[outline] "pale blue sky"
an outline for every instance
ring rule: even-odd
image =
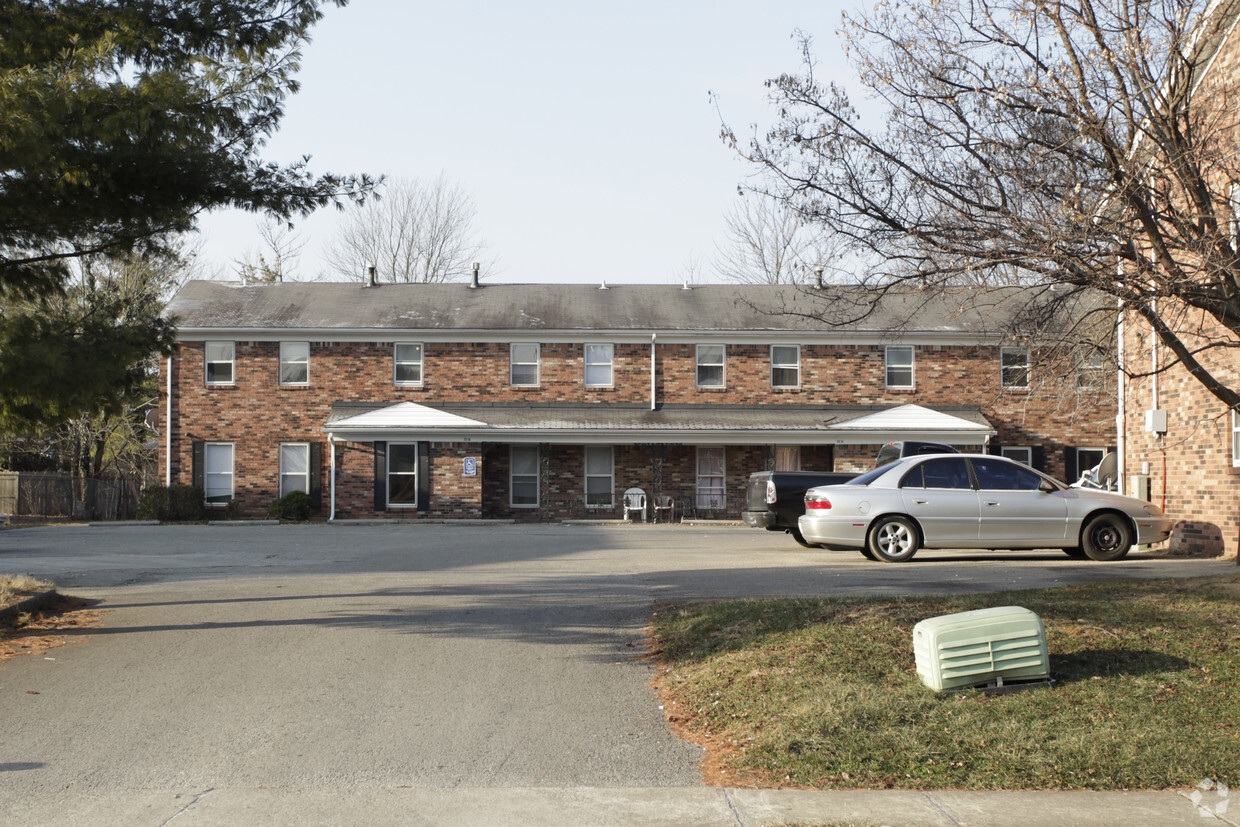
[[[477,207],[476,228],[498,265],[483,280],[510,282],[675,282],[684,279],[692,261],[700,261],[703,280],[713,280],[710,263],[723,239],[723,216],[750,170],[719,140],[720,119],[707,93],[715,91],[723,117],[739,130],[775,119],[765,102],[764,80],[800,68],[797,28],[814,35],[820,77],[850,80],[835,31],[847,2],[628,2],[408,2],[404,0],[354,0],[345,9],[329,8],[302,57],[301,92],[289,100],[283,125],[268,147],[267,158],[286,162],[310,153],[314,171],[358,172],[430,179],[441,173],[467,190]],[[233,278],[235,260],[260,247],[255,216],[229,213],[207,217],[202,224],[206,266]],[[339,218],[331,207],[297,224],[306,242],[297,277],[310,279],[325,269],[320,253],[332,240]]]

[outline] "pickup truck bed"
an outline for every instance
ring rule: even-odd
[[[791,534],[798,543],[807,545],[800,533],[797,524],[798,519],[804,512],[804,496],[807,489],[818,486],[844,483],[858,475],[850,472],[765,471],[751,474],[747,483],[746,498],[746,509],[741,516],[748,526],[774,531],[783,531]]]

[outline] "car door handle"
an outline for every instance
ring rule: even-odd
[[[997,501],[986,501],[986,505],[989,506],[996,506],[996,507],[1001,505],[1001,503]]]
[[[920,499],[916,499],[918,500],[914,500],[915,504],[921,505],[925,505],[928,504],[928,500]]]

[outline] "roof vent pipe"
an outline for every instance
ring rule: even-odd
[[[377,276],[377,266],[372,264],[368,268],[368,280],[367,287],[378,287]]]
[[[823,280],[823,266],[815,266],[814,271],[816,278],[816,282],[817,288],[821,289],[824,287]]]
[[[604,290],[610,289],[607,285],[604,279],[601,284],[599,289]]]
[[[480,263],[475,261],[472,265],[472,279],[470,285],[470,289],[476,289],[480,287],[479,279],[480,273]]]
[[[687,280],[683,282],[682,290],[690,290],[692,289],[689,282]]]

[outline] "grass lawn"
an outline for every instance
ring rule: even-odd
[[[37,593],[51,588],[51,584],[26,575],[8,575],[0,574],[0,609],[3,609]]]
[[[669,719],[685,736],[708,747],[709,781],[741,786],[778,786],[829,789],[878,788],[933,789],[1191,789],[1206,779],[1233,788],[1240,785],[1240,573],[1221,578],[1129,582],[955,597],[752,600],[660,608],[652,622],[652,639],[660,677],[655,681]],[[920,620],[938,615],[1003,605],[1023,606],[1038,614],[1045,626],[1054,686],[992,697],[979,692],[942,696],[925,687],[915,673],[911,628]]]

